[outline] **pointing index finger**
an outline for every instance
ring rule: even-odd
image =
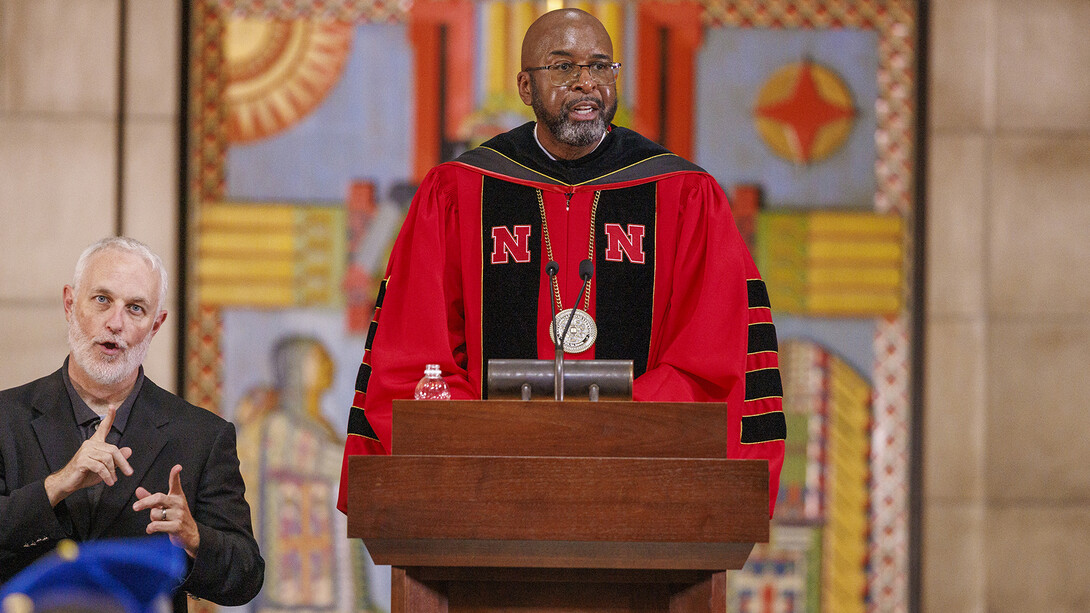
[[[116,415],[116,407],[112,406],[108,408],[107,413],[102,419],[94,434],[93,434],[91,438],[104,443],[107,435],[110,431]]]

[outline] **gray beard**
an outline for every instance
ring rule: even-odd
[[[543,122],[551,134],[560,142],[573,147],[583,147],[598,143],[603,137],[616,111],[617,105],[616,101],[608,108],[600,110],[599,114],[594,120],[586,121],[575,121],[569,118],[570,109],[581,101],[577,100],[565,104],[558,114],[550,114],[544,107],[535,84],[531,80],[532,107],[539,120]]]
[[[68,342],[71,354],[71,359],[99,385],[108,386],[116,384],[133,374],[140,366],[145,358],[153,336],[150,332],[140,343],[134,346],[124,346],[120,340],[105,335],[96,339],[85,333],[77,323],[68,322]],[[121,355],[111,357],[101,356],[95,349],[96,343],[101,341],[113,341],[123,348]]]

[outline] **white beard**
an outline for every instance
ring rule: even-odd
[[[71,359],[97,383],[106,386],[114,385],[132,375],[142,364],[154,335],[150,333],[137,345],[129,346],[124,341],[106,334],[94,339],[84,332],[78,323],[68,322],[68,342],[71,353]],[[102,342],[114,342],[121,350],[121,354],[114,356],[102,355],[95,346]]]

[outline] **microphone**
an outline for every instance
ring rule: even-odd
[[[564,341],[572,324],[579,300],[584,294],[593,275],[593,263],[589,258],[581,261],[579,265],[579,276],[584,282],[580,291],[577,295],[576,300],[562,334],[557,338],[554,374],[554,398],[558,401],[563,400],[563,367]],[[556,322],[554,313],[553,328],[555,338],[556,336]],[[551,260],[545,269],[548,273],[549,266],[556,263]]]
[[[573,306],[573,316],[569,318],[560,341],[560,347],[563,347],[563,340],[566,336],[574,318],[574,311],[578,306],[578,301],[586,291],[588,285],[593,275],[593,262],[589,259],[583,259],[579,265],[579,276],[584,282],[582,287],[577,297],[576,302]]]
[[[594,267],[593,263],[589,258],[581,261],[579,265],[579,277],[585,281],[583,282],[589,282],[589,281],[593,275]],[[585,284],[583,290],[585,292]]]
[[[545,270],[546,274],[550,277],[550,294],[552,290],[552,284],[554,281],[554,277],[559,273],[559,264],[553,260],[549,260],[546,265]],[[556,328],[556,307],[555,302],[550,295],[549,302],[550,302],[552,317],[552,322],[554,345],[556,345],[556,340],[558,340],[558,332]]]

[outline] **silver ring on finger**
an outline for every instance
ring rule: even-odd
[[[160,521],[166,521],[167,519],[167,511],[164,507],[160,509],[161,512]]]

